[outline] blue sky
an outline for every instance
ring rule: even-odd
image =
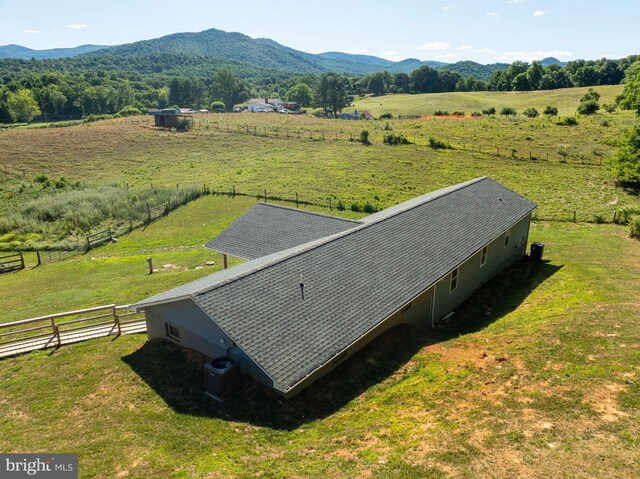
[[[554,56],[564,61],[578,58],[595,59],[603,57],[615,58],[640,53],[640,0],[595,1],[529,0],[353,0],[309,2],[302,0],[269,1],[245,0],[240,1],[194,0],[114,0],[95,2],[88,0],[0,0],[0,45],[15,43],[35,49],[77,46],[83,44],[121,44],[186,31],[199,31],[211,28],[244,33],[254,38],[267,37],[293,48],[313,53],[336,51],[374,55],[394,60],[409,58],[446,61],[473,60],[483,63],[525,61]]]

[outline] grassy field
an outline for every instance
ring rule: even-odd
[[[528,92],[459,92],[417,95],[401,94],[387,95],[379,97],[370,97],[354,102],[356,108],[369,110],[375,117],[385,113],[391,113],[395,115],[431,115],[438,110],[452,111],[457,110],[470,114],[475,111],[481,112],[485,108],[493,106],[499,111],[504,107],[513,107],[520,113],[528,107],[535,107],[541,114],[547,105],[558,107],[559,115],[567,116],[575,114],[580,98],[588,91],[588,87],[575,88]],[[623,92],[623,85],[594,86],[593,89],[601,94],[600,104],[613,104],[616,97]]]
[[[546,263],[519,263],[482,288],[471,301],[457,311],[453,322],[439,331],[421,331],[403,327],[395,329],[348,361],[339,373],[317,383],[291,402],[283,401],[262,388],[249,383],[227,404],[212,402],[202,394],[200,358],[163,343],[145,343],[144,335],[95,340],[49,352],[38,352],[0,362],[0,449],[6,452],[35,451],[77,452],[80,456],[80,473],[82,478],[143,477],[317,477],[435,478],[454,477],[602,477],[635,478],[640,464],[640,335],[638,294],[640,271],[640,243],[625,238],[623,229],[614,225],[534,224],[531,239],[546,242]],[[141,236],[117,245],[125,252],[136,243],[146,245]],[[145,252],[165,247],[156,234]],[[156,275],[171,285],[170,273]]]
[[[355,122],[270,114],[207,115],[196,118],[196,129],[186,133],[159,131],[122,119],[66,128],[0,130],[0,217],[18,213],[32,198],[63,194],[32,181],[40,173],[93,188],[106,184],[128,185],[133,193],[159,186],[207,185],[215,190],[274,195],[318,203],[304,208],[355,218],[364,214],[350,211],[353,203],[385,207],[437,188],[487,174],[539,204],[539,218],[578,219],[578,223],[535,220],[529,240],[545,242],[546,263],[521,262],[494,279],[456,312],[451,322],[436,332],[397,327],[344,364],[339,374],[327,377],[288,402],[249,382],[228,404],[213,403],[202,395],[201,358],[162,343],[146,343],[143,335],[103,339],[0,361],[0,452],[79,452],[81,478],[143,477],[210,478],[237,477],[509,478],[516,477],[635,478],[640,467],[640,302],[640,242],[628,239],[624,227],[583,222],[610,218],[621,205],[640,205],[638,193],[617,187],[599,162],[610,153],[620,132],[638,120],[627,112],[580,118],[578,127],[560,127],[549,119],[411,120]],[[108,303],[128,304],[222,268],[220,258],[201,246],[252,206],[256,198],[208,195],[190,203],[108,245],[35,268],[35,253],[27,253],[27,270],[0,276],[0,322]],[[381,144],[384,133],[403,133],[416,144],[394,147]],[[432,136],[451,144],[455,149],[435,151],[427,146]],[[372,133],[370,147],[353,141],[364,127]],[[580,91],[557,92],[568,106],[582,95]],[[526,107],[542,98],[533,93],[516,95]],[[440,99],[439,109],[470,109]],[[440,95],[411,96],[416,106]],[[156,272],[147,276],[146,257],[152,256]],[[499,107],[492,92],[479,100]],[[597,88],[604,96],[616,96],[614,90]],[[347,210],[335,211],[339,201]],[[329,196],[335,209],[327,210]],[[463,101],[475,102],[473,93]]]
[[[575,212],[579,221],[611,221],[616,210],[625,205],[640,203],[636,194],[616,187],[602,163],[613,151],[616,140],[623,130],[638,120],[631,112],[580,117],[576,127],[559,127],[553,119],[517,119],[489,118],[461,120],[441,119],[356,122],[271,114],[232,114],[197,117],[195,130],[185,133],[171,133],[133,124],[131,119],[98,122],[69,128],[12,130],[0,133],[0,199],[0,215],[20,214],[34,197],[62,193],[51,188],[45,192],[34,177],[45,174],[53,180],[63,177],[70,183],[89,188],[104,184],[126,185],[139,192],[160,186],[205,185],[215,191],[235,191],[256,195],[264,194],[292,199],[297,192],[302,200],[327,205],[330,196],[335,206],[340,201],[347,209],[368,202],[378,208],[383,208],[436,188],[486,174],[538,202],[540,218],[570,220]],[[382,137],[389,133],[404,135],[415,144],[393,147],[383,144]],[[368,129],[373,144],[368,146],[348,139],[357,138],[363,128]],[[454,149],[434,150],[428,146],[432,136],[450,145]],[[72,230],[70,236],[81,239],[87,232],[62,225],[54,231]],[[35,225],[36,234],[44,231],[42,245],[50,243],[46,228]],[[26,230],[21,237],[28,238],[32,231]],[[0,247],[5,247],[0,234]]]

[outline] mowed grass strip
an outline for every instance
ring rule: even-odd
[[[381,477],[547,477],[558,474],[582,478],[598,476],[635,478],[640,458],[640,409],[639,398],[640,328],[637,321],[640,268],[640,244],[626,238],[623,227],[542,223],[532,226],[531,239],[545,242],[545,263],[521,262],[493,279],[457,311],[452,322],[436,332],[402,327],[393,330],[342,365],[340,371],[315,384],[292,401],[284,401],[250,382],[225,405],[210,401],[203,394],[200,357],[164,343],[145,343],[144,335],[95,340],[51,352],[37,352],[1,362],[0,415],[0,449],[7,452],[52,451],[79,452],[81,477]]]

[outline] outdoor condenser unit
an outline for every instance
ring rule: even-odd
[[[240,388],[242,384],[242,380],[240,364],[228,357],[219,357],[205,364],[205,382],[208,395],[218,399],[224,398],[236,390]]]

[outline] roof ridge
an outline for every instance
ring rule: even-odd
[[[258,201],[256,204],[261,205],[293,211],[301,213],[339,220],[359,224],[363,224],[358,220],[353,219],[340,217],[312,211],[277,204]]]

